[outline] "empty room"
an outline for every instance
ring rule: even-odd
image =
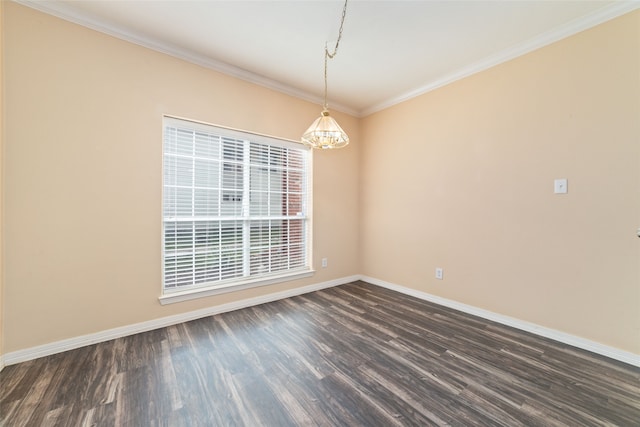
[[[246,1],[132,0],[118,1],[0,0],[0,426],[640,426],[640,1],[466,1],[282,0]]]

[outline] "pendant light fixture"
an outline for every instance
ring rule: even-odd
[[[345,0],[338,37],[335,47],[332,53],[330,53],[325,43],[324,72],[324,99],[323,110],[320,117],[316,119],[302,136],[302,142],[314,148],[325,149],[341,148],[349,144],[349,137],[338,124],[330,115],[328,108],[327,97],[327,68],[328,60],[334,58],[337,53],[338,48],[342,35],[348,0]]]

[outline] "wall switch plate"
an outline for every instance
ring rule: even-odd
[[[557,194],[566,194],[568,191],[568,184],[567,179],[555,179],[554,182],[554,193]]]
[[[326,258],[322,258],[321,263],[322,268],[326,268],[328,265],[328,259]]]
[[[439,280],[443,280],[443,269],[441,268],[436,268],[435,271],[435,278]]]

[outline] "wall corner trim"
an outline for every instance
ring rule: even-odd
[[[640,355],[625,351],[563,332],[514,318],[489,311],[413,289],[367,276],[361,276],[359,280],[395,291],[443,306],[531,333],[565,344],[619,361],[635,366],[640,368]]]

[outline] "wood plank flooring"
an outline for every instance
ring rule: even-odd
[[[346,285],[168,327],[6,367],[0,374],[0,424],[6,426],[414,426],[640,426],[640,369],[362,282]]]

